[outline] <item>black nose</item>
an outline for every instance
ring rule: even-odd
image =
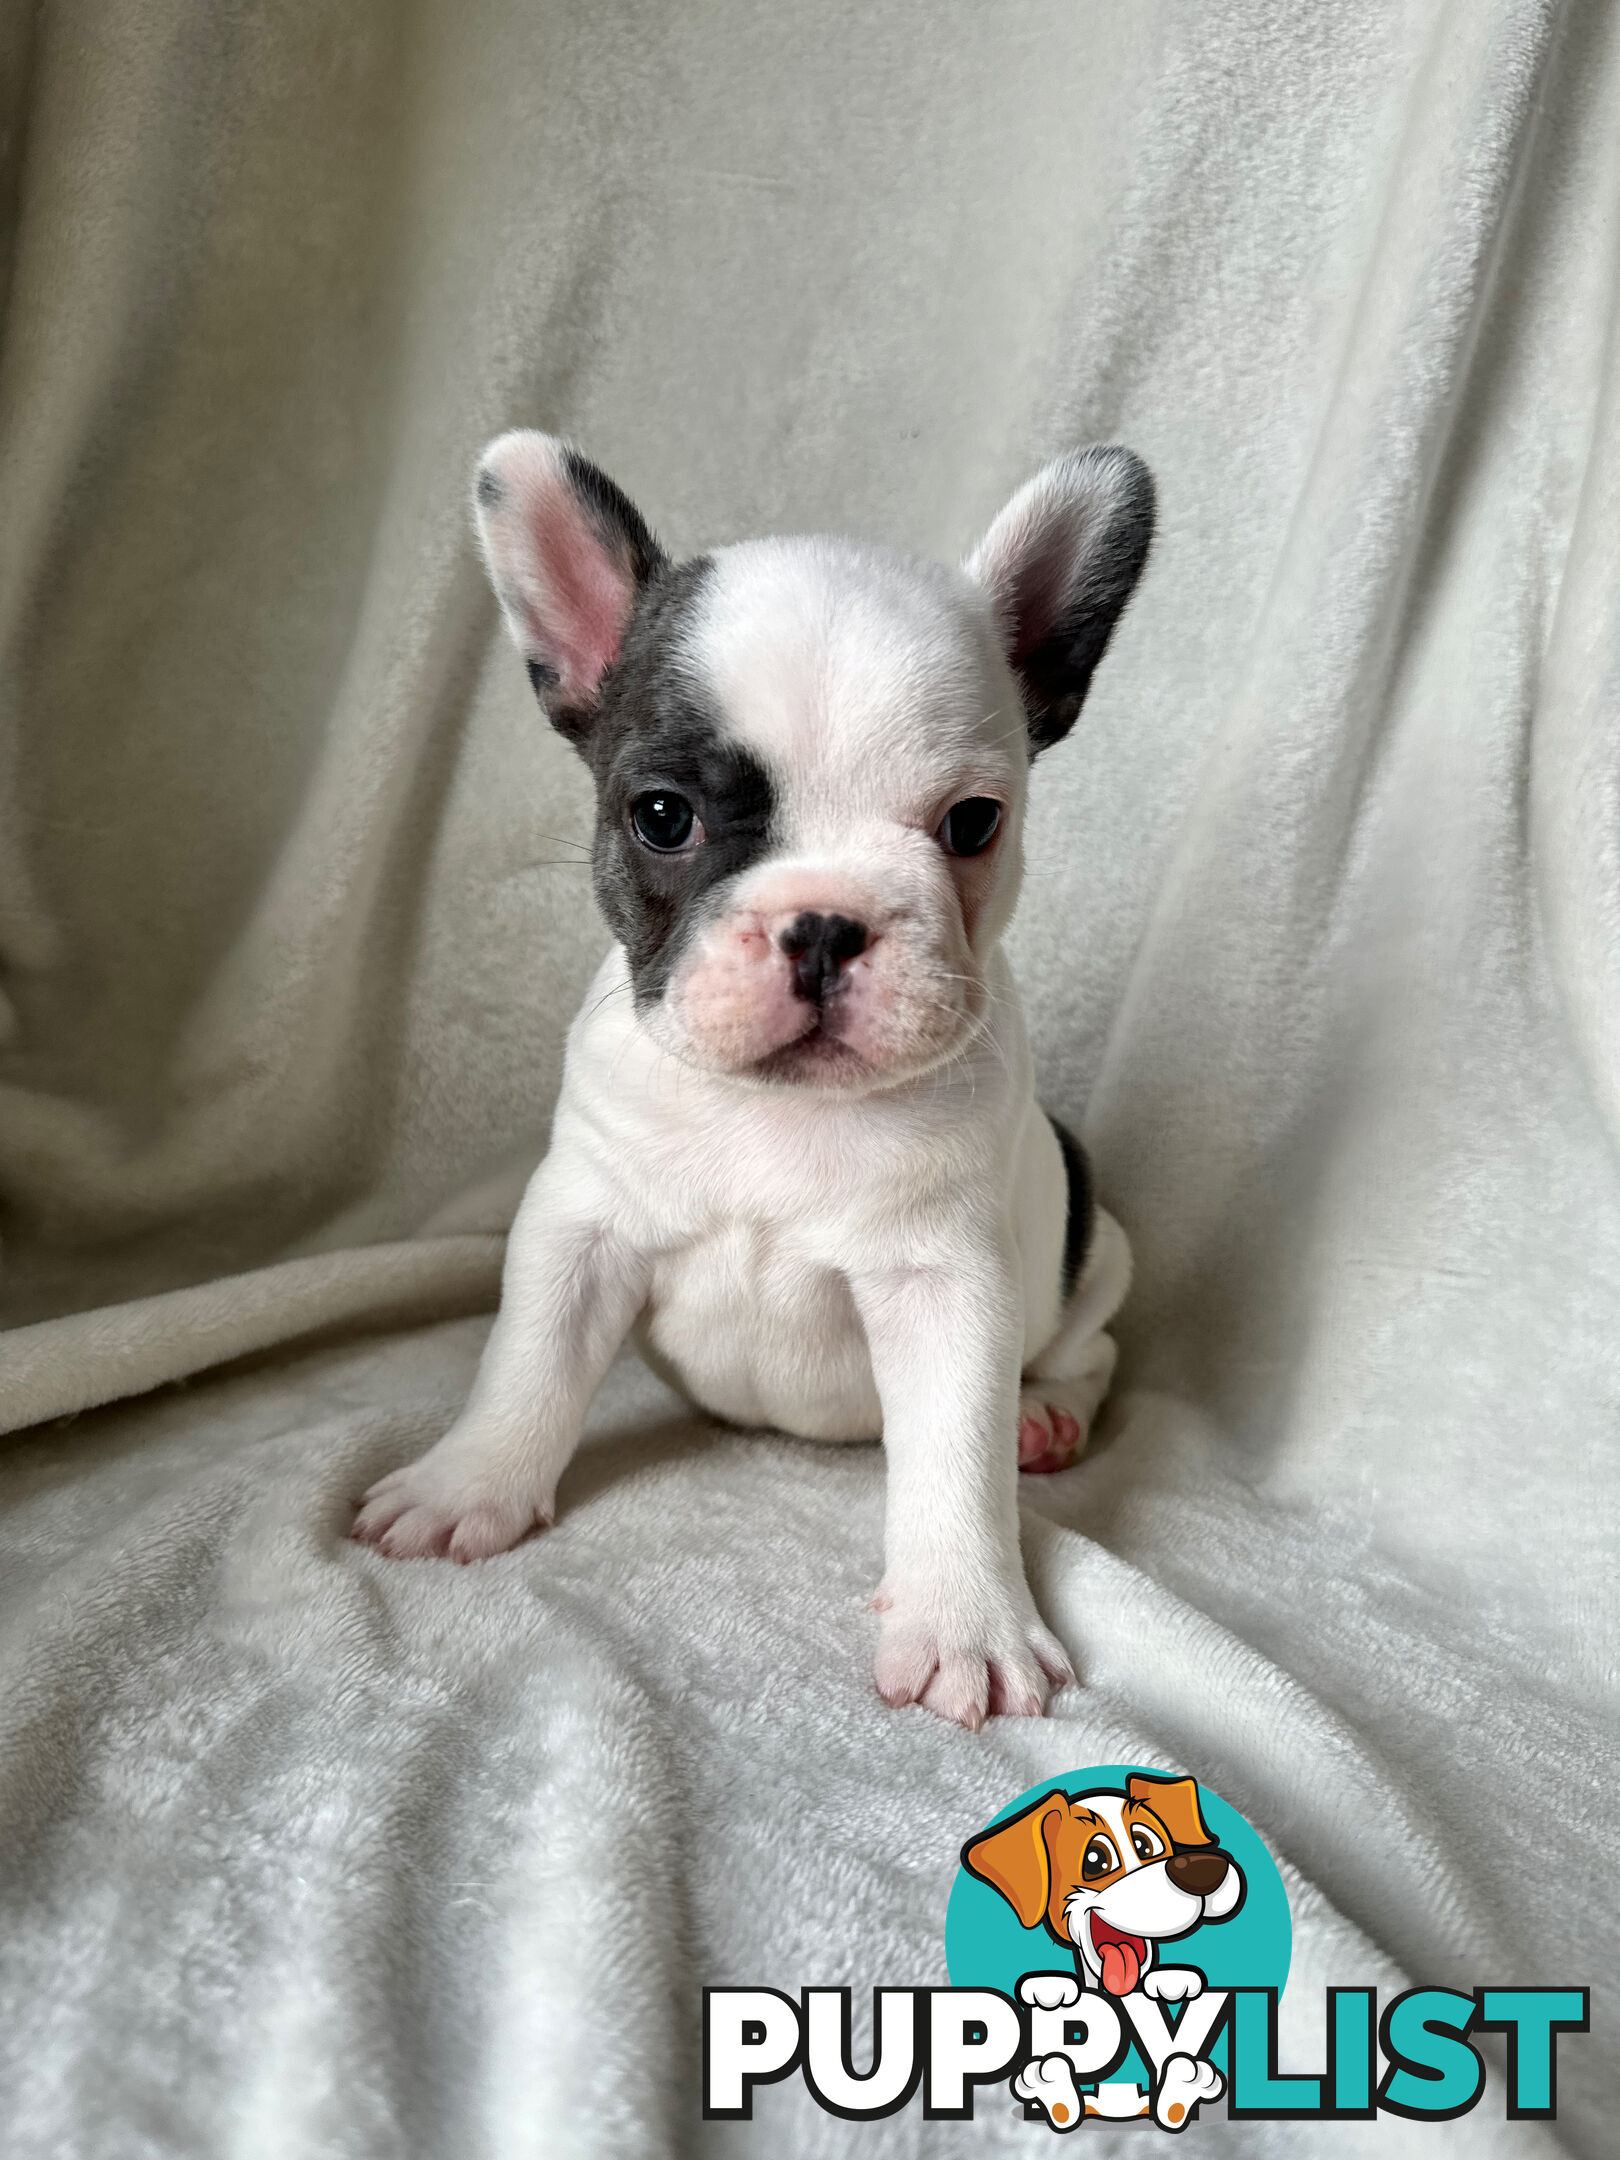
[[[1166,1871],[1171,1881],[1179,1888],[1194,1896],[1207,1897],[1218,1888],[1224,1879],[1230,1863],[1227,1855],[1218,1851],[1186,1851],[1173,1853],[1166,1864]]]
[[[819,1006],[837,988],[842,965],[862,953],[869,942],[866,926],[840,914],[801,913],[779,937],[780,948],[792,963],[793,986],[796,995]]]

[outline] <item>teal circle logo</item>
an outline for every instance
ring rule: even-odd
[[[1146,1997],[1176,2020],[1207,1990],[1283,1989],[1291,1958],[1291,1919],[1285,1887],[1261,1839],[1233,1807],[1191,1777],[1117,1763],[1077,1770],[1028,1788],[966,1842],[946,1913],[945,1948],[952,1986],[995,1989],[1015,2001],[1074,2000],[1094,2005],[1094,2023],[1112,2018],[1112,2005]],[[1134,2046],[1090,2089],[1064,2084],[1071,2110],[1083,2100],[1085,2113],[1123,2116],[1147,2112],[1155,2076]],[[1208,2049],[1208,2063],[1225,2072],[1227,2036],[1222,2030]]]

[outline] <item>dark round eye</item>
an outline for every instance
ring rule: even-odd
[[[1132,1843],[1137,1856],[1145,1862],[1156,1858],[1161,1850],[1155,1835],[1143,1828],[1138,1827],[1132,1831]]]
[[[676,852],[687,846],[697,826],[693,805],[682,795],[668,788],[645,792],[632,802],[630,816],[636,834],[648,847],[660,852]]]
[[[1096,1837],[1088,1843],[1083,1858],[1081,1871],[1083,1880],[1091,1880],[1114,1871],[1118,1865],[1118,1859],[1112,1845],[1107,1839]]]
[[[946,813],[938,832],[939,840],[948,853],[961,857],[971,857],[982,853],[988,846],[998,830],[1002,806],[993,798],[975,797],[958,802]]]

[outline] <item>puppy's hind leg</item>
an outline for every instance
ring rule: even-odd
[[[1056,1334],[1024,1370],[1020,1407],[1019,1468],[1028,1473],[1048,1473],[1068,1467],[1084,1453],[1093,1417],[1107,1394],[1116,1363],[1117,1347],[1105,1327],[1123,1302],[1130,1285],[1132,1261],[1126,1234],[1112,1216],[1098,1207],[1084,1265],[1062,1313]]]

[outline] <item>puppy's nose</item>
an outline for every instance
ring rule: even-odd
[[[801,913],[779,936],[780,949],[791,962],[795,995],[820,1006],[837,987],[842,966],[866,950],[869,935],[864,925],[844,915],[807,912]]]
[[[1166,1864],[1166,1873],[1176,1886],[1191,1895],[1205,1897],[1212,1895],[1225,1878],[1230,1862],[1225,1853],[1192,1851],[1173,1853]]]

